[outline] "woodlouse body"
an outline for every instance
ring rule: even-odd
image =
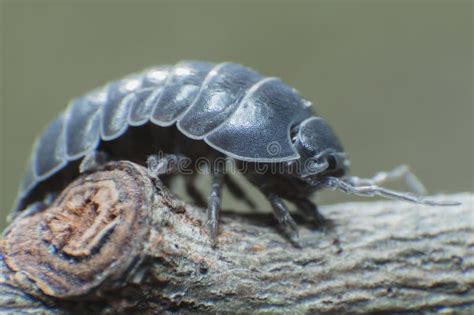
[[[248,68],[232,63],[215,64],[195,61],[185,61],[172,66],[157,67],[109,84],[82,97],[73,100],[65,111],[49,125],[37,141],[19,195],[15,212],[42,199],[46,193],[54,191],[78,175],[78,161],[98,150],[106,152],[110,159],[127,159],[144,162],[147,155],[161,152],[186,156],[191,158],[225,156],[250,164],[246,177],[261,190],[272,204],[279,221],[295,233],[296,227],[280,197],[293,201],[299,208],[320,218],[315,206],[307,199],[315,190],[326,187],[362,194],[368,193],[348,189],[345,185],[357,188],[348,181],[343,182],[337,179],[347,174],[348,161],[340,144],[328,125],[311,111],[311,104],[277,78],[266,78]],[[212,170],[215,184],[209,196],[209,223],[214,237],[217,229],[217,212],[220,206],[220,193],[223,183],[227,182],[219,170]],[[278,164],[283,166],[278,173],[258,172],[256,166],[262,164]],[[239,190],[235,185],[233,191],[239,195]],[[384,194],[379,191],[371,194]]]

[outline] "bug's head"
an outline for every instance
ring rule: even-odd
[[[325,176],[341,177],[348,173],[349,162],[339,141],[332,130],[322,118],[318,117],[312,117],[305,120],[293,130],[292,139],[294,146],[300,155],[300,159],[296,161],[290,162],[293,175],[310,184]]]

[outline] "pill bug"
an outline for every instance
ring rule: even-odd
[[[226,157],[245,167],[244,176],[263,193],[273,207],[276,217],[291,237],[297,237],[297,227],[282,199],[295,203],[298,209],[320,221],[322,217],[309,197],[317,190],[327,188],[364,196],[378,196],[432,205],[451,205],[455,203],[440,203],[416,195],[389,190],[376,185],[386,180],[404,177],[418,194],[424,190],[405,166],[388,173],[381,173],[368,180],[348,175],[349,161],[338,139],[326,121],[314,113],[311,103],[300,96],[297,91],[276,78],[263,76],[252,70],[234,63],[216,64],[198,61],[184,61],[173,65],[155,67],[108,84],[82,97],[72,100],[64,112],[49,125],[37,140],[13,212],[13,217],[25,209],[40,209],[49,202],[46,197],[58,191],[78,175],[80,168],[85,170],[98,163],[104,155],[108,159],[124,159],[148,164],[150,170],[169,179],[177,173],[163,176],[184,157],[192,161],[204,157],[213,163],[219,158]],[[232,193],[242,199],[247,197],[220,164],[211,163],[212,186],[208,198],[208,224],[212,241],[216,239],[222,187],[226,184]],[[204,202],[193,183],[194,175],[186,176],[186,190],[200,203]]]

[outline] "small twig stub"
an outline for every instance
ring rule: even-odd
[[[47,209],[29,216],[20,217],[12,223],[4,238],[5,261],[12,270],[24,273],[44,294],[55,297],[70,298],[95,293],[95,289],[103,290],[119,287],[126,282],[135,266],[142,260],[144,245],[149,233],[148,215],[154,196],[154,186],[146,174],[141,172],[130,163],[123,162],[110,165],[95,173],[84,176],[69,185]]]

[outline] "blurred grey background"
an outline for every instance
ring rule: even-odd
[[[0,1],[1,108],[1,172],[0,203],[2,220],[9,211],[34,140],[46,124],[64,108],[69,100],[111,80],[155,64],[174,63],[182,59],[197,59],[240,62],[266,75],[280,77],[314,103],[316,110],[332,124],[351,157],[353,174],[368,176],[380,170],[387,170],[401,163],[409,164],[433,193],[444,192],[472,191],[474,186],[473,147],[473,3],[469,1],[314,1],[310,2],[286,1],[174,1],[164,2],[124,1],[120,3],[109,1],[7,1]],[[317,199],[321,203],[352,199],[340,194],[325,194]],[[237,207],[229,197],[224,208]],[[260,203],[262,209],[270,208],[266,203]]]

